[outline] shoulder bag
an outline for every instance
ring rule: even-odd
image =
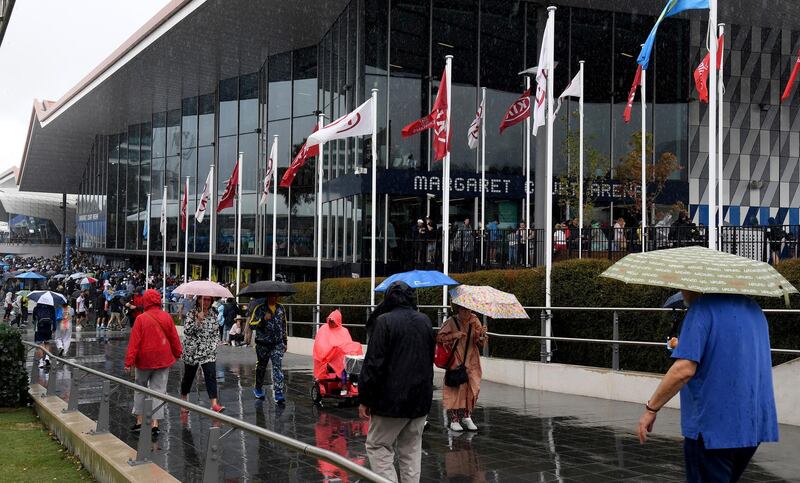
[[[461,365],[454,369],[446,369],[444,380],[444,384],[449,387],[458,387],[463,384],[468,382],[468,376],[465,365],[469,351],[471,339],[471,334],[472,330],[470,325],[467,330],[467,337],[463,359]],[[452,352],[454,353],[458,342],[457,340],[453,345]],[[453,318],[455,322],[460,332],[460,327],[456,318]]]

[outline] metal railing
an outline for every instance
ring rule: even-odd
[[[499,338],[546,341],[603,344],[612,346],[612,370],[620,371],[619,351],[621,346],[666,347],[666,340],[662,342],[627,340],[620,339],[619,332],[619,312],[643,312],[670,313],[680,309],[662,308],[628,307],[558,307],[524,306],[525,312],[539,312],[541,327],[540,333],[544,334],[546,322],[553,317],[552,312],[557,311],[612,312],[612,339],[583,338],[487,332],[488,335]],[[368,316],[372,306],[368,304],[338,304],[334,303],[320,304],[282,304],[287,307],[287,324],[290,328],[294,325],[309,326],[316,326],[313,321],[294,321],[292,307],[311,307],[315,312],[323,307],[330,307],[339,309],[348,308],[364,308]],[[418,309],[435,309],[437,313],[437,323],[433,327],[436,331],[441,327],[449,307],[438,305],[420,305]],[[800,349],[771,348],[771,352],[776,354],[795,355],[800,356]],[[766,313],[781,313],[800,314],[800,309],[761,309]],[[547,351],[545,344],[541,344],[540,362],[548,362],[553,354]],[[353,324],[343,323],[344,327],[363,328],[365,324]],[[489,356],[489,344],[485,344],[482,355]],[[487,317],[483,317],[485,326]]]
[[[697,245],[708,246],[708,227],[687,222],[666,226],[649,226],[644,232],[638,227],[616,225],[585,227],[580,230],[575,226],[560,224],[553,230],[553,244],[551,248],[554,261],[579,257],[618,260],[630,253],[641,252],[643,242],[648,251]],[[543,265],[546,251],[544,229],[511,228],[478,230],[459,227],[451,229],[449,261],[451,270],[457,273],[485,269],[518,268]],[[800,225],[755,225],[751,226],[722,226],[718,233],[723,251],[762,261],[772,261],[780,259],[800,258]],[[377,254],[379,261],[397,271],[413,269],[441,269],[443,257],[441,231],[436,230],[407,236],[392,237],[385,251],[381,249]],[[365,247],[363,264],[368,273],[369,252]]]
[[[366,468],[334,452],[317,447],[215,411],[151,389],[70,361],[55,355],[30,341],[22,341],[28,348],[41,350],[58,363],[69,366],[73,368],[70,380],[69,399],[65,412],[77,411],[81,381],[87,375],[97,376],[103,380],[103,388],[97,425],[92,434],[109,433],[109,410],[111,394],[121,386],[143,393],[147,396],[144,401],[142,427],[149,428],[151,415],[165,404],[170,403],[232,427],[224,434],[221,427],[214,425],[210,428],[203,477],[203,483],[219,482],[219,464],[221,460],[221,440],[237,429],[248,432],[258,437],[274,442],[303,455],[323,460],[365,480],[382,483],[390,483],[388,480]],[[149,463],[147,456],[150,452],[150,437],[147,431],[141,430],[139,437],[135,459],[130,460],[128,464],[135,465]],[[56,396],[57,386],[56,377],[51,377],[47,384],[46,397]],[[31,371],[31,384],[38,380],[38,370],[34,353]],[[153,408],[153,398],[162,402]],[[78,376],[77,371],[84,372],[83,376]],[[111,384],[116,384],[115,388],[111,389]]]

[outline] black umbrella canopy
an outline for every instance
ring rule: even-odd
[[[256,297],[270,295],[293,295],[298,291],[290,284],[285,282],[271,281],[261,281],[249,285],[240,291],[238,295],[241,296]]]

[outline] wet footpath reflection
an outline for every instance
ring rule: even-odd
[[[455,433],[446,429],[440,389],[434,393],[434,403],[423,439],[422,481],[481,482],[616,481],[683,482],[683,460],[678,411],[662,411],[656,424],[657,435],[646,445],[640,445],[633,432],[641,410],[639,405],[520,389],[484,381],[474,418],[480,429],[475,433]],[[321,408],[313,405],[310,394],[313,379],[311,358],[287,354],[284,363],[287,388],[287,404],[275,405],[269,389],[266,402],[253,399],[255,356],[251,348],[221,346],[217,362],[221,404],[226,406],[226,414],[336,453],[365,466],[367,462],[364,446],[369,422],[358,418],[357,407],[328,402]],[[223,426],[220,465],[221,481],[271,481],[347,482],[356,480],[335,466],[290,451],[277,444]],[[167,405],[160,438],[151,447],[148,457],[182,481],[202,481],[211,420],[196,414],[182,415],[178,408]],[[800,481],[800,452],[800,427],[781,426],[782,443],[762,446],[742,481]],[[127,340],[124,334],[113,333],[103,340],[88,332],[78,335],[69,355],[74,361],[119,377],[131,379],[123,372],[123,363]],[[78,394],[68,394],[71,369],[56,366],[38,373],[42,385],[47,385],[48,379],[58,383],[58,394],[66,399],[77,396],[81,412],[94,419],[98,415],[101,383],[95,378],[86,377]],[[111,397],[111,432],[135,449],[138,435],[129,431],[132,424],[132,391],[120,387]],[[179,362],[169,371],[169,393],[177,396],[183,368]],[[189,400],[205,406],[209,405],[202,377],[198,378]],[[436,376],[436,385],[441,386],[441,376]]]

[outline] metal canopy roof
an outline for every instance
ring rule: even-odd
[[[110,134],[124,129],[127,124],[148,121],[152,113],[180,107],[181,99],[214,91],[219,80],[257,71],[268,55],[316,44],[344,9],[349,0],[286,1],[282,0],[173,0],[78,84],[57,102],[35,101],[21,166],[20,189],[26,191],[63,192],[76,193],[96,134]]]

